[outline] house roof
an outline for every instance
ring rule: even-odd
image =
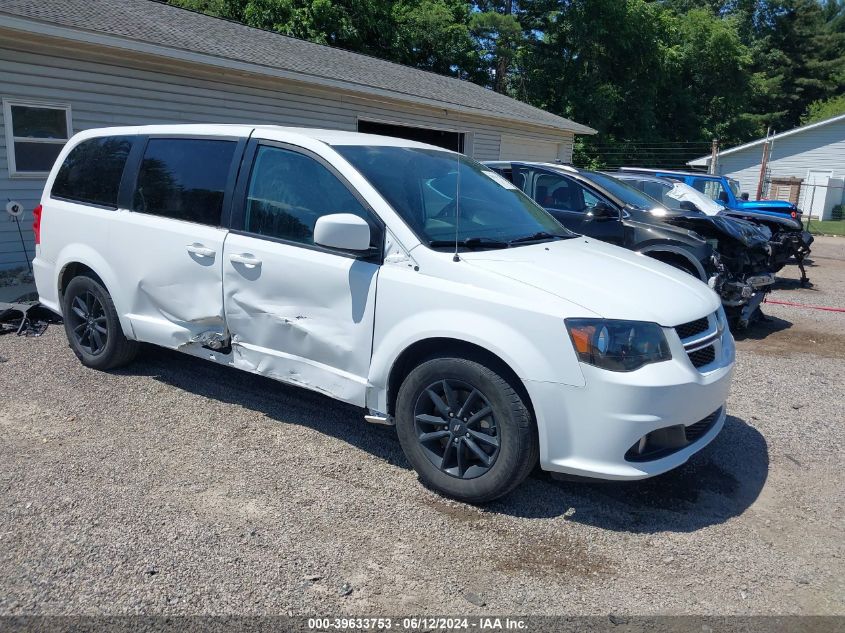
[[[595,130],[469,82],[347,51],[298,39],[149,0],[3,0],[0,9],[3,25],[15,29],[219,66],[228,67],[420,104],[513,122],[583,134],[594,134]]]
[[[845,120],[845,113],[817,122],[792,129],[788,131],[776,134],[767,138],[761,138],[717,153],[719,157],[732,154],[749,148],[761,145],[768,140],[772,141],[794,135],[806,132],[836,122]],[[694,166],[706,166],[712,157],[709,154],[687,162],[687,165]]]

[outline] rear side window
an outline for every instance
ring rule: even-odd
[[[133,211],[215,226],[220,226],[224,195],[236,146],[236,141],[197,139],[150,139],[143,157],[133,198]]]
[[[89,139],[81,142],[67,155],[55,179],[51,193],[52,197],[83,203],[92,204],[116,208],[119,186],[128,155],[131,148],[131,137],[121,136],[112,136]]]

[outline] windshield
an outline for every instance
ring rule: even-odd
[[[723,202],[727,203],[729,199],[727,192],[722,181],[711,178],[697,177],[692,180],[692,187],[712,199],[718,202]]]
[[[600,187],[626,204],[644,210],[649,210],[662,206],[661,202],[653,198],[624,182],[611,176],[598,172],[594,172],[586,170],[579,170],[579,173],[585,178],[593,182]]]
[[[336,150],[362,174],[396,211],[423,242],[436,247],[454,244],[456,240],[466,246],[495,248],[509,245],[515,239],[527,244],[534,239],[551,239],[573,235],[544,210],[505,179],[489,169],[463,155],[432,149],[386,146],[334,146]]]

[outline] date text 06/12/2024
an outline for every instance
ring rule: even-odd
[[[308,628],[315,631],[328,630],[397,630],[401,631],[432,630],[525,630],[527,626],[526,622],[520,619],[492,617],[469,618],[461,617],[405,617],[400,620],[391,618],[371,618],[360,617],[356,618],[308,618]]]

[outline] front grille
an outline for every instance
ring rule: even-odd
[[[664,458],[690,445],[698,440],[711,430],[718,420],[722,409],[720,408],[701,420],[688,426],[676,425],[657,429],[645,435],[627,450],[624,457],[627,462],[644,462]]]
[[[694,367],[699,368],[709,364],[715,361],[715,349],[713,345],[708,346],[695,351],[688,353],[688,355]]]
[[[691,443],[695,441],[707,433],[715,423],[719,416],[720,410],[717,410],[705,418],[691,425],[685,427],[685,433],[687,441]]]
[[[709,328],[708,317],[702,317],[702,318],[686,323],[679,325],[675,329],[680,339],[683,340],[707,331]]]

